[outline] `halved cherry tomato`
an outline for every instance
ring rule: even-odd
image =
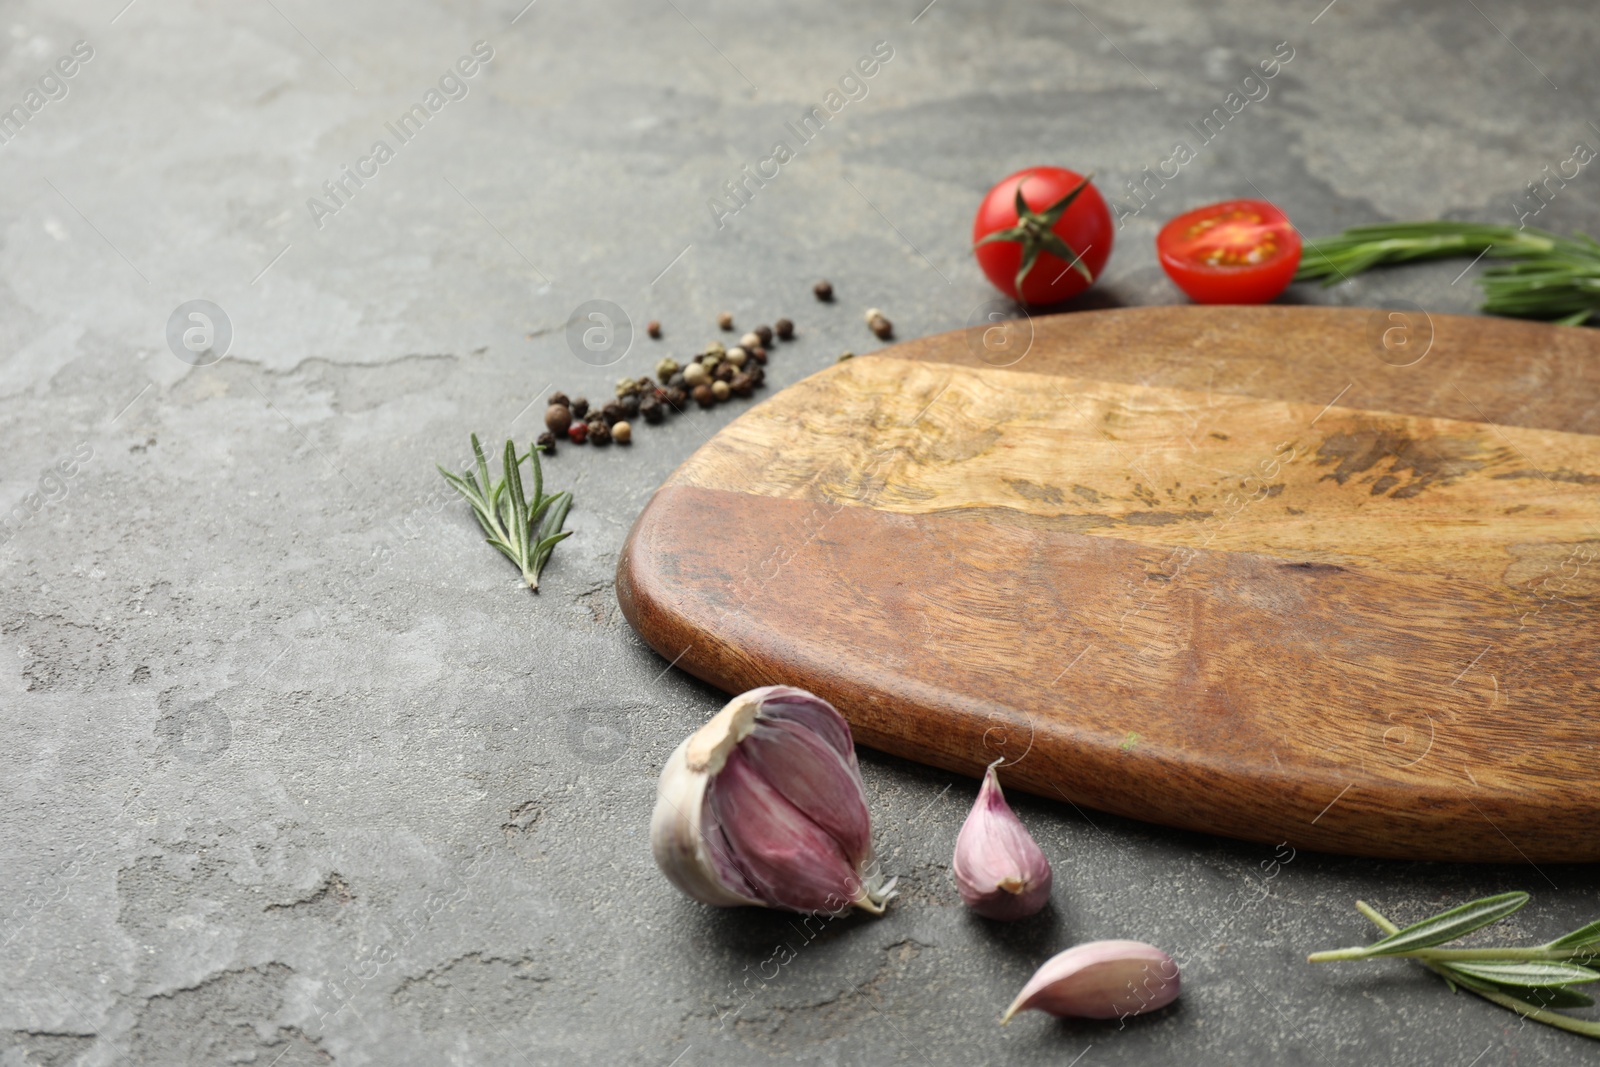
[[[1243,199],[1204,206],[1174,218],[1160,230],[1155,245],[1164,271],[1193,301],[1206,304],[1253,304],[1267,302],[1281,293],[1294,276],[1303,252],[1299,235],[1282,212],[1267,201]]]

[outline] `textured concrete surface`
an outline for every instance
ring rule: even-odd
[[[990,294],[966,250],[970,212],[991,180],[1036,161],[1096,169],[1110,196],[1186,139],[1198,154],[1121,232],[1108,276],[1082,306],[1176,302],[1150,247],[1161,220],[1192,205],[1261,190],[1313,234],[1364,220],[1442,215],[1514,222],[1525,186],[1599,138],[1594,20],[1584,5],[1156,2],[743,5],[722,0],[266,3],[40,0],[0,7],[0,105],[21,104],[79,40],[93,50],[0,148],[0,508],[0,1064],[1084,1064],[1571,1064],[1594,1047],[1461,995],[1404,963],[1308,967],[1303,953],[1365,938],[1357,896],[1408,918],[1474,895],[1522,887],[1537,894],[1509,931],[1542,938],[1600,913],[1593,869],[1441,866],[1322,857],[1189,835],[1025,798],[1016,805],[1058,865],[1053,907],[1034,921],[998,928],[962,912],[947,861],[975,783],[863,752],[882,851],[906,889],[884,919],[840,921],[807,938],[784,915],[712,912],[680,897],[653,871],[645,834],[659,762],[721,699],[646,650],[620,618],[609,582],[629,523],[660,480],[740,405],[642,430],[631,451],[562,450],[548,474],[578,501],[539,598],[520,593],[433,469],[463,459],[468,432],[534,434],[533,400],[550,385],[601,396],[613,380],[706,340],[722,307],[746,324],[790,314],[804,335],[772,361],[778,387],[868,344],[859,309],[883,306],[903,337],[958,327]],[[1036,963],[1069,943],[1102,936],[1148,939],[1184,961],[1185,995],[1175,1007],[1129,1025],[995,1019]],[[893,56],[747,205],[717,221],[708,201],[881,42]],[[1473,283],[1452,262],[1390,272],[1289,299],[1469,311]],[[609,367],[573,355],[563,324],[591,298],[668,328]],[[214,300],[233,327],[227,358],[202,367],[176,359],[163,333],[174,308]],[[386,130],[480,40],[493,54],[408,142]],[[1190,130],[1283,41],[1294,58],[1206,145]],[[1582,172],[1534,220],[1552,228],[1599,225],[1594,174]],[[324,212],[306,206],[347,165],[377,171]],[[806,287],[830,276],[841,300],[819,307]],[[362,164],[382,138],[393,158]]]

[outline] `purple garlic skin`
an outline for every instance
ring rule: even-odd
[[[1086,943],[1060,953],[1043,964],[1018,995],[1001,1020],[1004,1025],[1018,1011],[1039,1010],[1053,1015],[1101,1019],[1124,1018],[1158,1010],[1176,999],[1180,990],[1179,969],[1170,956],[1153,946],[1138,941],[1112,940]]]
[[[652,850],[659,867],[672,883],[692,898],[717,906],[757,905],[809,913],[839,914],[854,906],[881,915],[895,882],[882,883],[873,864],[870,816],[848,724],[829,703],[801,689],[771,685],[739,695],[676,749],[663,769],[651,825]]]
[[[988,766],[978,797],[957,838],[952,866],[958,889],[965,903],[981,916],[998,920],[1017,920],[1040,912],[1049,900],[1054,875],[1047,858],[1006,802],[997,777],[998,760]]]

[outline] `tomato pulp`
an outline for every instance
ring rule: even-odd
[[[973,229],[974,252],[982,270],[997,289],[1024,303],[1038,305],[1055,303],[1079,294],[1097,280],[1113,248],[1113,230],[1110,212],[1099,191],[1082,176],[1063,167],[1032,167],[1008,176],[989,190],[976,213]],[[1081,189],[1053,219],[1051,211],[1081,185]],[[1027,212],[1018,215],[1019,195]]]
[[[1303,250],[1298,233],[1283,213],[1266,201],[1245,199],[1204,206],[1174,218],[1163,227],[1156,240],[1158,255],[1165,272],[1193,301],[1206,304],[1254,304],[1268,301],[1279,295],[1294,277]]]

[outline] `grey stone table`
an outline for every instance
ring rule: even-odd
[[[620,618],[610,581],[625,532],[655,486],[741,404],[642,429],[630,450],[563,449],[546,468],[578,501],[538,597],[519,590],[433,468],[464,459],[468,434],[533,436],[545,389],[604,395],[614,380],[711,339],[722,308],[746,325],[791,315],[803,336],[772,359],[776,388],[869,344],[860,309],[882,306],[905,338],[956,327],[991,294],[966,247],[972,209],[992,180],[1033,162],[1092,169],[1124,218],[1107,276],[1080,307],[1178,302],[1156,266],[1151,241],[1162,220],[1192,205],[1260,191],[1312,234],[1374,219],[1445,216],[1510,221],[1534,211],[1525,187],[1599,139],[1593,15],[1580,4],[1295,2],[831,3],[792,9],[719,0],[203,3],[174,0],[8,2],[0,19],[0,224],[0,633],[0,1064],[1145,1064],[1571,1064],[1596,1048],[1463,995],[1405,963],[1309,967],[1303,953],[1365,938],[1357,896],[1409,918],[1474,895],[1525,887],[1537,898],[1511,925],[1530,938],[1600,914],[1593,869],[1450,866],[1326,857],[1208,838],[1017,797],[1058,871],[1052,907],[1035,920],[999,929],[962,911],[947,864],[975,783],[864,751],[881,850],[905,891],[882,920],[838,920],[810,937],[778,913],[714,913],[677,895],[652,867],[646,828],[661,759],[723,699],[651,653]],[[1103,936],[1148,939],[1185,961],[1179,1004],[1127,1026],[996,1017],[1039,960],[1074,942]],[[1289,294],[1293,300],[1470,311],[1474,281],[1446,262]],[[636,333],[625,355],[569,345],[565,323],[589,299],[616,303]],[[1539,226],[1596,228],[1596,178],[1584,170],[1539,211]],[[1159,169],[1183,140],[1196,156],[1139,201],[1125,183]],[[1240,85],[1280,44],[1292,55],[1271,82]],[[747,181],[781,140],[792,154],[765,183]],[[1222,125],[1202,123],[1235,90],[1254,96]],[[832,114],[804,141],[789,127],[816,106]],[[808,285],[825,275],[841,299],[819,306]]]

